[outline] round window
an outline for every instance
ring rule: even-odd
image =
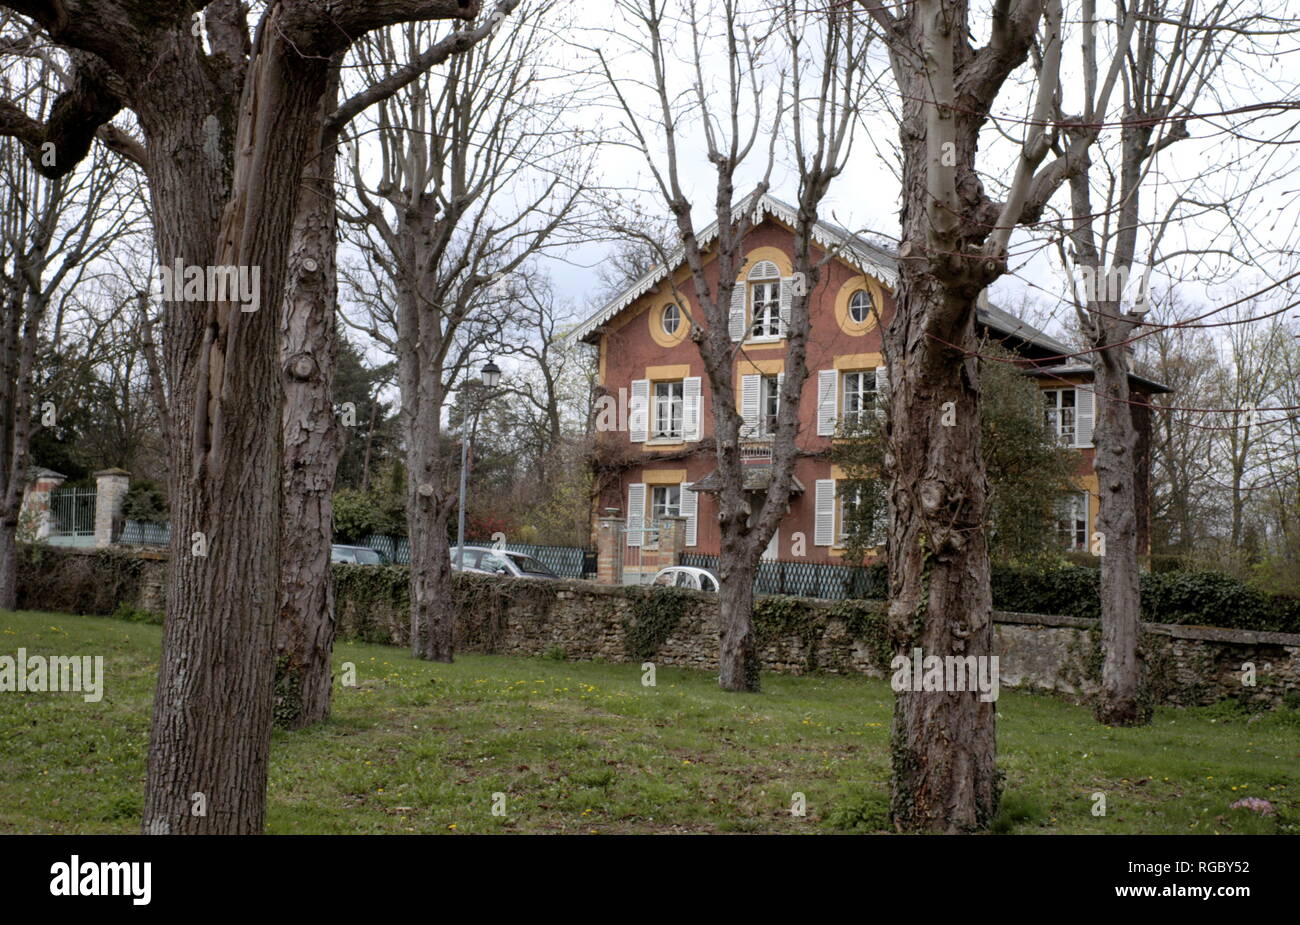
[[[849,305],[849,314],[852,321],[859,324],[867,323],[871,316],[872,306],[871,298],[867,290],[858,290],[853,293]]]
[[[661,321],[664,332],[670,336],[674,335],[679,328],[681,323],[681,309],[673,303],[664,308]]]

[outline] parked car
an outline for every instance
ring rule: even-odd
[[[331,561],[345,563],[369,565],[384,565],[391,564],[389,557],[380,551],[367,547],[351,546],[334,544],[331,550]]]
[[[696,567],[676,566],[662,569],[655,575],[651,582],[651,586],[684,588],[715,593],[719,591],[720,585],[717,576],[709,570]]]
[[[467,546],[464,550],[464,558],[460,570],[482,574],[503,575],[520,578],[559,580],[560,576],[534,557],[525,553],[496,548],[475,546]],[[451,563],[454,570],[458,568],[458,547],[451,547]]]

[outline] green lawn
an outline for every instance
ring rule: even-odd
[[[336,664],[355,662],[359,686],[336,689],[334,719],[321,728],[273,736],[268,828],[271,833],[536,832],[590,833],[883,831],[886,825],[891,693],[884,680],[764,675],[762,695],[725,695],[708,673],[661,667],[656,688],[642,687],[640,666],[466,655],[450,666],[415,661],[399,648],[345,644],[336,650]],[[1191,710],[1162,709],[1149,729],[1111,730],[1094,725],[1087,710],[1050,696],[1004,691],[999,702],[999,751],[1007,783],[997,831],[1051,833],[1268,833],[1300,830],[1300,711],[1284,710],[1252,718],[1229,705]],[[0,611],[0,654],[103,654],[107,679],[103,701],[91,705],[76,693],[0,693],[0,832],[131,833],[138,830],[153,681],[160,644],[160,627],[111,619]],[[1227,807],[1245,795],[1266,798],[1280,811],[1273,818]],[[1106,793],[1108,813],[1094,817],[1092,793]],[[795,791],[806,796],[806,816],[789,812]],[[505,815],[492,815],[494,793],[505,793]]]

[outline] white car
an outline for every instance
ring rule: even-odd
[[[662,569],[655,575],[650,584],[655,587],[675,587],[717,593],[720,587],[718,577],[709,570],[696,567],[676,566]]]

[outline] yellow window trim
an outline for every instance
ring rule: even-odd
[[[864,323],[854,321],[849,312],[851,297],[857,290],[868,290],[877,312],[884,310],[883,288],[876,279],[862,275],[847,280],[841,287],[835,298],[835,315],[837,323],[843,332],[851,336],[861,336],[867,334],[876,327],[877,320],[873,312]]]
[[[784,358],[752,360],[743,357],[738,360],[736,372],[737,376],[746,375],[776,375],[784,372]]]
[[[656,344],[665,348],[672,348],[682,343],[686,338],[691,327],[690,318],[687,311],[675,302],[670,300],[653,306],[646,313],[650,335]],[[674,334],[668,334],[663,327],[663,314],[670,305],[678,305],[680,317],[678,329]]]
[[[874,368],[885,365],[883,354],[879,353],[861,353],[836,356],[834,360],[834,368],[839,372],[864,370]]]
[[[737,280],[748,283],[748,274],[757,263],[765,260],[770,261],[777,266],[780,277],[791,277],[793,273],[793,266],[791,258],[782,250],[774,246],[761,246],[746,253]]]
[[[641,481],[648,486],[678,484],[687,481],[687,469],[661,469],[659,470],[643,470]],[[647,499],[651,494],[647,492]]]
[[[645,369],[645,378],[652,382],[684,379],[690,376],[690,368],[689,364],[650,366]]]

